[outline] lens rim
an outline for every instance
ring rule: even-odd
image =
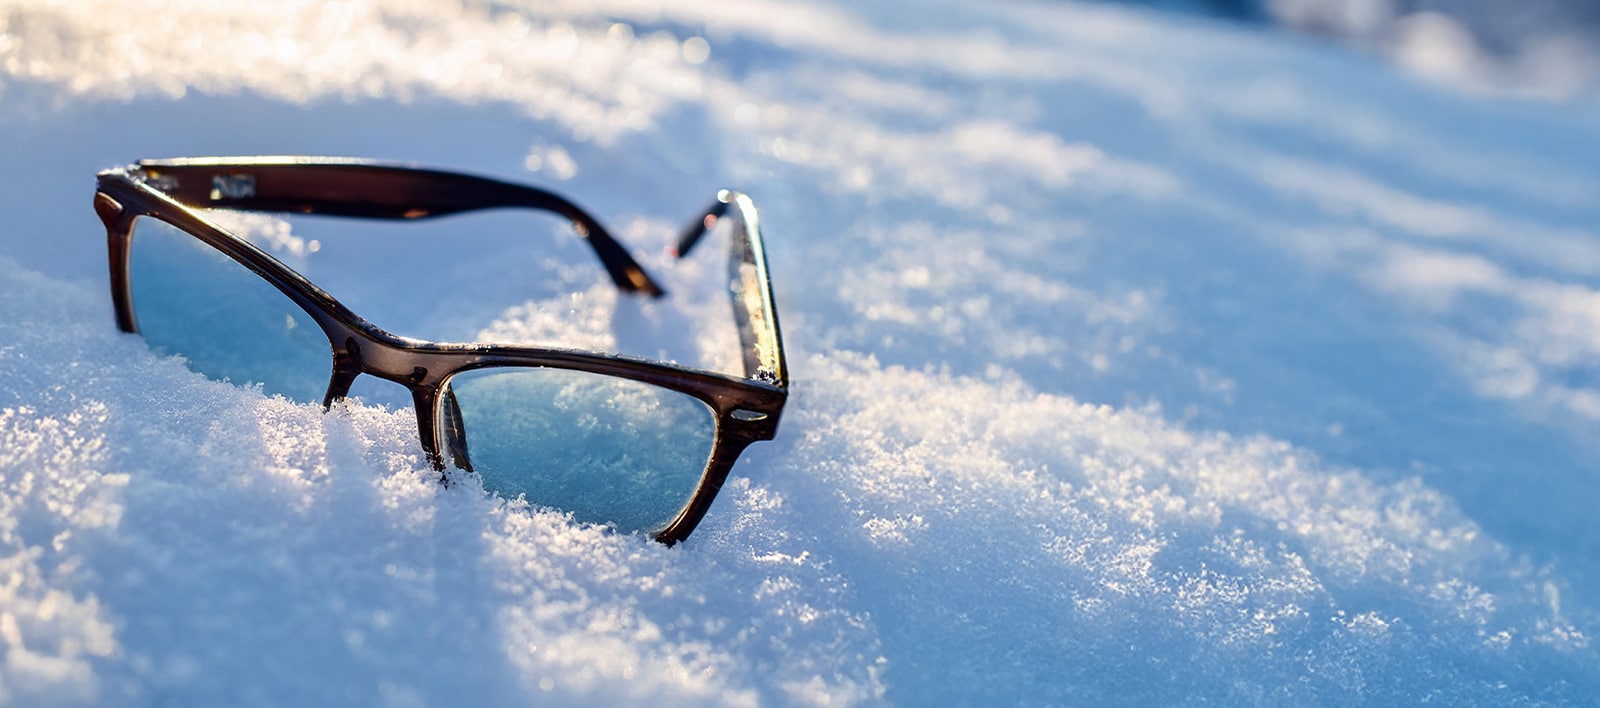
[[[786,370],[754,372],[747,378],[619,354],[559,348],[470,343],[438,343],[395,336],[360,317],[293,269],[169,195],[179,187],[135,165],[99,172],[94,207],[106,228],[112,297],[120,330],[133,333],[139,332],[131,301],[129,252],[134,218],[155,217],[209,244],[278,288],[323,328],[333,352],[333,365],[324,407],[345,396],[356,377],[367,374],[401,384],[412,392],[423,452],[447,484],[450,476],[441,452],[447,449],[439,423],[446,380],[457,372],[493,366],[536,366],[570,369],[634,380],[688,394],[710,405],[717,426],[711,454],[694,495],[675,520],[654,537],[669,546],[688,537],[704,516],[743,450],[753,442],[773,439],[788,395]],[[760,299],[772,329],[763,342],[782,356],[764,258],[758,256]],[[762,254],[752,208],[744,227],[745,253]],[[370,162],[370,167],[391,178],[409,168]],[[228,178],[240,162],[214,164],[217,179]],[[341,161],[340,169],[358,168],[369,163]],[[448,173],[422,171],[431,180]]]

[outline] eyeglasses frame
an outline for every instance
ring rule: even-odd
[[[592,247],[615,284],[624,291],[660,298],[665,293],[591,215],[566,199],[544,190],[474,175],[359,159],[269,156],[149,160],[98,172],[94,208],[106,228],[112,296],[118,327],[124,332],[139,333],[130,282],[130,256],[134,221],[141,216],[160,220],[197,238],[269,282],[317,322],[329,339],[332,362],[324,409],[347,396],[356,377],[365,374],[400,384],[412,393],[423,451],[446,485],[451,481],[443,452],[450,451],[457,466],[471,471],[460,454],[459,418],[453,418],[452,439],[442,439],[440,418],[451,414],[446,384],[456,373],[492,367],[543,367],[593,373],[651,384],[698,398],[712,409],[716,423],[715,441],[700,480],[681,512],[654,537],[669,546],[687,538],[703,518],[740,455],[750,443],[774,439],[788,393],[788,375],[757,211],[748,196],[727,189],[682,235],[675,253],[681,259],[720,219],[736,220],[730,242],[729,279],[746,376],[742,377],[619,354],[561,348],[483,343],[438,343],[394,335],[365,320],[297,272],[243,238],[208,220],[195,209],[213,208],[407,220],[499,207],[531,208],[563,215]]]

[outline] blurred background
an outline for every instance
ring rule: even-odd
[[[1506,2],[1499,0],[1148,0],[1107,0],[1116,4],[1143,5],[1273,27],[1344,44],[1380,56],[1407,70],[1473,89],[1561,99],[1593,91],[1599,65],[1596,41],[1600,39],[1600,4],[1578,0],[1529,0]]]

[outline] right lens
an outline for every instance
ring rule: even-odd
[[[323,402],[332,369],[332,351],[325,333],[308,314],[268,281],[196,237],[158,219],[141,216],[134,221],[130,258],[132,301],[139,332],[156,352],[184,357],[190,368],[211,378],[246,385],[259,384],[267,395],[279,394],[298,402]]]
[[[532,367],[502,367],[466,371],[450,378],[444,402],[457,407],[439,416],[446,440],[457,425],[464,438],[451,444],[453,454],[464,454],[486,489],[509,499],[522,495],[530,503],[571,512],[578,521],[612,524],[624,532],[658,532],[672,522],[693,496],[708,462],[716,435],[716,419],[710,406],[693,396],[641,382],[582,371]]]

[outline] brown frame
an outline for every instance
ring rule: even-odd
[[[716,418],[716,438],[705,470],[688,504],[655,538],[669,545],[687,538],[705,514],[741,452],[751,443],[774,438],[787,396],[788,376],[757,213],[748,196],[727,190],[686,230],[677,250],[681,259],[719,219],[736,219],[729,260],[730,287],[745,367],[744,378],[674,364],[603,352],[480,343],[437,343],[396,336],[361,318],[307,279],[242,238],[206,219],[196,208],[221,208],[386,219],[418,219],[487,208],[516,207],[550,211],[568,218],[595,251],[614,283],[624,291],[661,297],[663,291],[593,217],[565,198],[536,188],[465,174],[357,159],[300,157],[218,157],[148,160],[100,172],[93,207],[106,227],[112,297],[120,330],[138,333],[130,286],[129,254],[135,218],[154,217],[203,241],[268,281],[315,320],[330,340],[331,372],[323,406],[345,397],[358,375],[371,375],[400,384],[412,392],[423,450],[446,483],[450,480],[442,451],[451,450],[453,464],[469,472],[456,426],[447,440],[438,421],[452,420],[447,383],[458,372],[489,367],[549,367],[597,373],[643,382],[691,395],[711,406]]]

